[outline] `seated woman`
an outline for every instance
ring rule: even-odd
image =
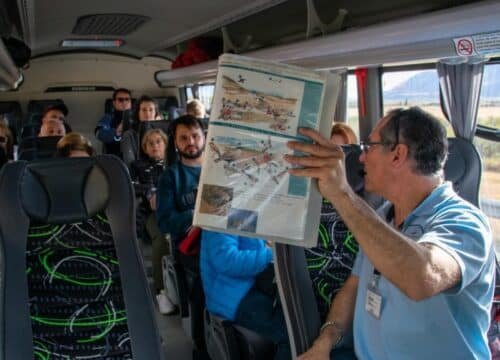
[[[201,276],[206,299],[206,306],[209,312],[230,320],[271,340],[278,345],[275,359],[287,359],[291,358],[286,326],[282,310],[276,298],[256,288],[256,277],[270,265],[272,260],[272,251],[264,240],[203,230],[201,243],[200,260]]]
[[[318,235],[318,243],[317,247],[305,249],[306,258],[321,321],[324,322],[328,314],[331,303],[336,294],[340,289],[350,274],[358,251],[358,245],[353,235],[339,215],[333,205],[325,199],[323,199],[320,224]],[[358,142],[353,130],[347,125],[343,123],[335,123],[332,128],[330,140],[337,145],[353,144]],[[347,358],[351,358],[346,353]]]
[[[60,139],[57,144],[57,148],[56,157],[90,157],[95,156],[95,151],[90,142],[87,138],[80,134],[75,132],[71,132]]]
[[[128,165],[133,161],[139,159],[139,150],[140,142],[138,130],[141,122],[155,121],[161,119],[157,102],[149,96],[143,95],[139,100],[132,116],[134,122],[133,123],[132,127],[124,132],[120,144],[124,162]]]
[[[141,237],[148,236],[152,242],[153,270],[154,285],[157,294],[157,298],[159,309],[162,314],[170,314],[175,311],[175,307],[168,298],[164,291],[162,271],[162,257],[167,254],[168,250],[164,235],[160,230],[157,225],[155,212],[156,208],[156,189],[159,178],[165,167],[165,156],[167,144],[167,137],[163,131],[159,129],[150,129],[144,135],[142,141],[142,149],[148,158],[144,160],[137,160],[133,162],[130,167],[131,178],[136,191],[136,195],[140,197],[140,201],[137,210],[137,231]]]
[[[317,247],[306,249],[306,257],[321,320],[324,321],[328,313],[332,300],[351,272],[358,249],[357,243],[352,234],[343,221],[331,203],[323,199],[321,214],[320,226],[318,234],[318,243]],[[349,126],[343,123],[335,123],[332,128],[330,140],[338,145],[343,145],[357,143],[357,139],[355,134]]]
[[[14,139],[11,131],[7,125],[2,121],[0,121],[0,153],[1,151],[0,158],[0,168],[6,163],[13,158],[13,141]]]

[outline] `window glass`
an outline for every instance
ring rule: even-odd
[[[209,85],[200,85],[199,88],[199,99],[204,105],[207,111],[209,112],[211,108],[212,101],[214,93],[215,87],[215,86],[211,84]]]
[[[453,129],[446,119],[441,109],[439,91],[439,81],[436,69],[430,69],[428,70],[390,71],[384,73],[382,77],[383,103],[383,110],[384,114],[391,110],[396,108],[418,106],[424,110],[432,114],[440,120],[446,128],[448,137],[454,137]]]
[[[354,74],[349,74],[347,78],[347,97],[346,120],[347,123],[355,132],[359,140],[359,120],[358,99],[356,78]]]
[[[194,97],[193,92],[191,87],[186,87],[185,89],[186,97],[186,101],[188,102],[194,99]]]
[[[208,112],[210,112],[212,100],[213,98],[215,87],[212,83],[207,85],[199,85],[198,88],[198,93],[199,99],[203,104]],[[188,102],[193,99],[194,99],[194,95],[192,87],[186,87],[186,96],[187,102]]]
[[[481,207],[483,211],[488,216],[494,239],[496,252],[500,255],[500,142],[492,141],[480,138],[476,136],[474,142],[482,158],[483,166],[483,171],[480,190]],[[485,65],[481,92],[480,103],[478,111],[478,124],[498,129],[500,128],[500,64]]]

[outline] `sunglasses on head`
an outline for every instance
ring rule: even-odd
[[[129,102],[131,99],[128,97],[118,97],[117,96],[116,101],[121,102]]]

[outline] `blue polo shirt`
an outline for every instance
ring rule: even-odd
[[[417,302],[410,299],[381,275],[378,284],[377,291],[382,297],[382,306],[379,320],[365,310],[365,303],[368,287],[374,272],[374,267],[362,251],[358,254],[352,274],[359,276],[359,280],[354,321],[354,337],[356,354],[361,359],[487,359],[491,357],[486,335],[490,320],[490,310],[495,284],[494,280],[495,258],[491,234],[487,220],[480,210],[461,198],[454,192],[450,183],[446,182],[435,189],[406,219],[402,227],[402,233],[420,243],[432,243],[449,253],[459,264],[461,272],[461,282],[453,288],[425,300]]]

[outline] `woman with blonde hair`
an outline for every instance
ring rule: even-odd
[[[335,144],[339,145],[354,144],[358,143],[357,137],[355,133],[351,127],[344,123],[334,122],[331,131],[330,138]]]
[[[160,176],[163,172],[166,164],[165,159],[168,140],[166,134],[160,129],[149,129],[142,138],[141,147],[143,151],[147,156],[146,160],[137,160],[131,163],[130,168],[131,178],[140,201],[136,214],[136,220],[138,237],[145,238],[150,238],[152,243],[153,271],[154,286],[156,291],[156,296],[160,313],[167,315],[171,314],[175,311],[175,307],[171,302],[164,290],[161,261],[163,256],[167,254],[168,250],[163,234],[158,227],[156,217],[156,190]]]
[[[57,144],[57,148],[56,157],[88,157],[95,156],[95,151],[90,142],[87,138],[80,134],[75,132],[71,132],[60,139]]]

